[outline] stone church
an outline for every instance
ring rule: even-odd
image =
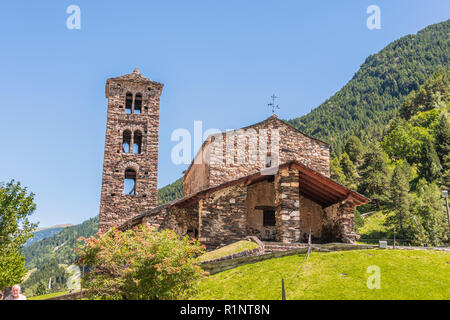
[[[157,175],[158,153],[159,103],[163,85],[145,78],[136,69],[133,73],[106,80],[106,96],[108,103],[99,228],[103,232],[114,226],[124,229],[141,224],[148,224],[157,228],[171,229],[182,235],[186,234],[198,239],[210,249],[240,240],[251,235],[263,240],[290,243],[305,242],[310,231],[315,242],[354,242],[356,235],[354,231],[353,216],[354,207],[367,203],[369,199],[330,179],[330,147],[326,142],[310,137],[273,115],[261,122],[239,129],[210,135],[197,153],[188,169],[184,173],[184,197],[157,207]]]

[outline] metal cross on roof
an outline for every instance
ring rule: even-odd
[[[275,105],[275,99],[279,98],[273,94],[271,97],[272,101],[273,102],[271,102],[267,105],[272,108],[272,112],[273,114],[275,113],[275,109],[280,109],[278,104]]]

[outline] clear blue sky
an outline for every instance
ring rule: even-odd
[[[179,178],[186,165],[175,166],[170,159],[170,152],[175,143],[170,140],[171,132],[178,127],[193,130],[194,120],[202,120],[204,130],[210,128],[224,129],[241,127],[264,119],[271,114],[267,104],[272,93],[278,95],[281,108],[278,112],[279,118],[288,119],[306,114],[342,87],[354,74],[367,56],[377,52],[393,40],[450,18],[450,2],[443,0],[414,1],[410,0],[280,1],[98,1],[77,0],[65,1],[15,1],[2,2],[0,13],[1,60],[0,85],[0,133],[2,140],[0,159],[0,181],[18,180],[36,194],[37,209],[31,220],[45,226],[63,223],[79,223],[98,214],[101,185],[107,102],[104,93],[105,79],[132,72],[135,67],[151,79],[165,84],[161,101],[158,185],[163,186]],[[66,7],[76,3],[81,9],[81,30],[66,29]],[[367,8],[371,3],[381,7],[381,30],[370,30],[366,28]]]

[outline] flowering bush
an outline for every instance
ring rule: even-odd
[[[184,299],[195,292],[195,282],[206,274],[199,266],[196,257],[204,253],[205,249],[197,240],[191,240],[186,236],[181,238],[172,231],[166,230],[159,232],[146,226],[140,226],[123,232],[113,228],[105,234],[89,238],[79,238],[86,243],[75,249],[78,255],[77,264],[81,266],[88,266],[89,271],[85,274],[82,280],[83,287],[87,289],[87,296],[92,299],[123,299],[130,300],[141,299],[145,300],[152,299]]]

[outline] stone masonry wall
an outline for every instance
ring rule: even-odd
[[[324,215],[322,227],[322,236],[321,238],[322,242],[334,242],[353,243],[356,239],[356,234],[354,231],[354,206],[352,201],[349,199],[333,205],[324,209]]]
[[[134,73],[120,77],[109,79],[106,86],[106,91],[108,103],[106,132],[99,223],[99,230],[103,232],[115,225],[120,225],[135,216],[157,206],[157,175],[158,153],[159,103],[163,85],[142,77],[136,69]],[[138,129],[142,134],[141,154],[133,154],[133,134],[129,153],[124,153],[122,149],[123,134],[124,130],[129,130],[133,133]],[[125,101],[127,93],[133,93],[133,99],[137,93],[142,94],[142,103],[141,114],[125,114]],[[125,195],[123,190],[124,186],[125,170],[129,168],[134,169],[136,173],[135,195]]]
[[[279,156],[279,160],[278,165],[292,160],[297,160],[310,168],[323,174],[330,177],[329,160],[330,152],[328,144],[309,137],[303,134],[291,126],[281,121],[276,116],[272,116],[266,120],[257,124],[242,129],[243,131],[235,130],[234,145],[234,155],[231,151],[227,156],[226,149],[227,143],[234,144],[231,140],[227,142],[227,137],[225,133],[213,136],[203,145],[203,149],[200,153],[203,157],[203,161],[209,164],[209,170],[207,177],[209,182],[196,185],[191,180],[197,179],[195,175],[190,174],[190,171],[194,171],[198,167],[206,168],[201,164],[193,164],[188,171],[185,177],[185,195],[198,191],[204,186],[213,187],[225,182],[257,172],[266,167],[266,156],[268,155],[258,152],[260,148],[265,149],[271,156],[276,157],[277,152]],[[279,129],[279,146],[271,144],[272,137],[270,129]],[[267,147],[263,148],[264,144],[260,144],[259,138],[254,138],[260,135],[267,136]],[[256,159],[249,156],[252,154],[259,155]],[[254,130],[254,137],[247,135]]]
[[[277,189],[277,199],[278,205],[276,213],[277,241],[286,242],[299,242],[301,233],[300,224],[301,225],[299,207],[300,207],[299,196],[299,174],[297,170],[293,170],[283,169],[275,180],[275,182]]]
[[[247,222],[246,202],[247,192],[245,185],[241,184],[239,185],[231,186],[215,192],[203,200],[202,208],[200,211],[202,223],[200,233],[200,241],[206,245],[208,249],[226,245],[244,238],[247,236],[246,228]]]

